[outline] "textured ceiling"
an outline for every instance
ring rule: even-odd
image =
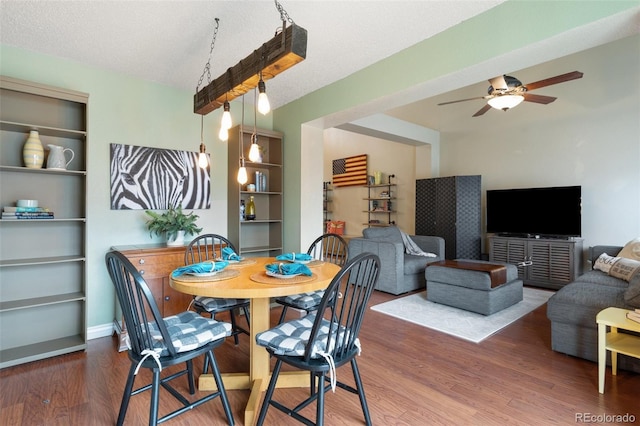
[[[214,18],[220,18],[220,25],[211,61],[211,81],[273,37],[282,21],[273,1],[106,1],[96,0],[74,1],[33,1],[1,0],[0,39],[2,43],[71,60],[178,88],[195,91],[209,56],[214,27]],[[504,0],[452,0],[388,1],[283,1],[279,2],[295,23],[308,31],[307,59],[266,84],[273,108],[281,106],[376,62],[416,43],[502,3]],[[203,85],[210,81],[205,74]]]

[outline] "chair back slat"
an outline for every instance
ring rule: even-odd
[[[230,248],[235,252],[236,250],[233,244],[225,237],[215,234],[204,234],[196,237],[190,242],[185,251],[185,265],[203,262],[209,260],[222,259],[222,249],[226,247]]]
[[[323,324],[329,323],[329,331],[325,348],[325,352],[333,357],[336,363],[353,355],[353,352],[358,350],[356,344],[368,302],[379,276],[380,262],[378,256],[371,253],[362,253],[346,263],[328,286],[318,309],[315,320],[305,352],[304,359],[308,361],[315,356],[314,349],[321,332]]]
[[[145,281],[135,267],[123,254],[117,251],[111,251],[106,254],[105,260],[108,271],[115,288],[116,293],[123,315],[133,353],[141,357],[144,350],[153,350],[155,342],[152,331],[153,326],[157,338],[157,332],[171,355],[175,355],[177,351],[173,345],[169,334],[153,295]]]
[[[348,244],[339,234],[328,233],[320,236],[311,244],[307,252],[311,256],[316,259],[343,266],[348,261]]]

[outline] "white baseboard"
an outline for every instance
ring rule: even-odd
[[[90,327],[87,330],[87,340],[97,339],[98,338],[107,337],[113,335],[114,331],[116,331],[115,326],[117,323],[109,323],[101,325]],[[119,332],[119,326],[118,329]]]

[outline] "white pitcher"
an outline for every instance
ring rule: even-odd
[[[73,150],[60,146],[49,144],[48,147],[50,151],[48,156],[47,163],[47,169],[65,170],[75,156]],[[71,157],[67,162],[65,152],[71,152]]]

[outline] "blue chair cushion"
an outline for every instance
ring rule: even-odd
[[[316,316],[316,312],[301,318],[284,322],[275,327],[260,333],[256,334],[256,341],[258,345],[271,349],[276,354],[290,356],[303,356],[305,351]],[[324,354],[333,350],[333,346],[327,349],[327,340],[330,322],[325,319],[323,319],[319,334],[313,348],[311,358],[320,358]],[[345,329],[342,326],[339,333],[343,333]],[[331,345],[335,344],[334,338]],[[343,339],[341,334],[339,340]]]
[[[304,310],[308,310],[320,304],[321,300],[324,295],[324,290],[317,290],[317,291],[301,293],[279,298],[277,300],[278,302],[283,303],[298,309]]]
[[[173,345],[178,352],[185,352],[199,348],[213,341],[227,337],[231,334],[231,324],[206,318],[192,311],[186,311],[176,315],[170,316],[163,319]],[[161,356],[168,356],[169,354],[167,347],[155,322],[150,324],[150,331],[151,335],[154,340],[154,350]]]
[[[249,299],[236,299],[220,298],[216,298],[201,296],[196,296],[194,299],[194,305],[201,310],[204,310],[211,313],[221,312],[242,304],[249,303]]]

